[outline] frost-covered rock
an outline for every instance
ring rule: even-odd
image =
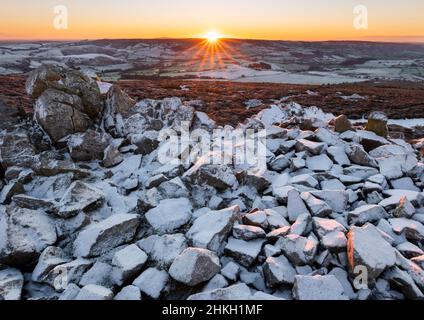
[[[352,165],[345,151],[345,148],[341,146],[330,146],[327,150],[327,152],[329,156],[333,161],[335,163],[342,166],[348,166]]]
[[[117,214],[96,224],[93,224],[79,233],[74,243],[74,256],[79,257],[91,257],[98,256],[112,249],[133,239],[140,221],[139,216],[132,214]]]
[[[58,204],[58,208],[57,213],[60,217],[67,218],[74,216],[81,211],[87,210],[91,208],[95,208],[101,204],[105,197],[103,193],[95,188],[87,184],[80,181],[76,181],[71,185],[62,198]]]
[[[325,144],[303,139],[299,139],[297,142],[296,147],[296,151],[299,152],[303,151],[307,151],[313,155],[318,155],[322,153],[322,151],[326,149],[327,145]]]
[[[293,264],[298,265],[307,265],[312,263],[314,259],[317,252],[317,246],[318,244],[316,240],[312,238],[306,238],[301,236],[295,235],[288,235],[281,238],[277,241],[276,246],[282,250],[285,255]]]
[[[115,166],[123,162],[125,160],[124,159],[121,153],[117,147],[111,144],[112,145],[107,146],[103,152],[103,157],[102,162],[104,167],[106,168],[110,168]]]
[[[311,212],[313,216],[320,217],[326,217],[332,213],[332,210],[330,206],[325,202],[315,197],[310,193],[309,192],[301,193],[301,197]]]
[[[363,225],[368,222],[377,222],[381,219],[388,217],[386,210],[382,206],[378,205],[364,205],[366,206],[361,206],[357,208],[353,211],[349,213],[348,218],[350,224],[359,225]]]
[[[206,249],[198,248],[187,248],[175,259],[170,268],[169,271],[170,276],[177,281],[189,286],[195,286],[201,283],[209,280],[221,270],[221,266],[218,258],[215,253]]]
[[[224,190],[232,187],[237,184],[237,180],[232,171],[229,167],[225,165],[221,165],[205,164],[198,163],[183,175],[185,178],[190,180],[194,184],[205,184],[209,186],[214,187],[220,190]]]
[[[251,296],[251,292],[248,286],[244,283],[240,283],[226,288],[222,288],[210,291],[195,294],[190,296],[187,300],[204,300],[223,301],[227,300],[231,301],[240,300],[248,300]]]
[[[11,268],[4,268],[0,270],[0,297],[5,300],[20,300],[21,298],[22,290],[24,282],[24,278],[22,274],[19,270]]]
[[[188,239],[192,242],[193,246],[208,249],[216,252],[220,250],[225,240],[231,232],[234,222],[239,219],[240,209],[237,205],[229,208],[218,211],[211,211],[203,215],[194,221],[193,225],[188,231],[186,235]]]
[[[38,282],[43,282],[44,279],[51,270],[57,266],[65,263],[70,262],[70,258],[66,256],[61,248],[57,247],[50,246],[45,249],[41,254],[39,258],[38,262],[32,273],[31,277],[33,281]]]
[[[259,227],[258,227],[246,225],[235,225],[233,228],[233,236],[238,239],[242,239],[243,240],[248,241],[260,238],[265,238],[266,236],[265,230]]]
[[[346,296],[342,286],[335,276],[331,275],[325,276],[321,276],[296,276],[293,291],[293,296],[298,300],[348,300],[348,297]]]
[[[236,239],[232,237],[228,239],[228,243],[225,248],[225,254],[229,256],[234,258],[237,262],[246,267],[249,267],[257,258],[262,249],[264,241],[260,239],[249,241],[247,241]]]
[[[20,208],[11,209],[0,206],[0,263],[13,266],[25,265],[36,260],[42,251],[49,246],[54,244],[57,239],[57,235],[55,225],[53,219],[43,212]]]
[[[281,256],[275,258],[270,256],[266,261],[263,268],[266,281],[269,287],[274,287],[278,286],[282,284],[293,284],[295,279],[296,272],[294,268],[285,256],[281,254]]]
[[[318,218],[313,218],[313,223],[317,234],[320,238],[323,246],[331,251],[342,251],[346,248],[347,240],[345,235],[347,231],[345,227],[335,220]]]
[[[47,89],[37,100],[34,109],[34,115],[36,120],[49,135],[54,142],[57,142],[68,135],[85,131],[91,127],[93,123],[89,116],[83,112],[84,108],[82,99],[79,96],[70,94],[54,89]]]
[[[164,235],[160,236],[156,235],[153,235],[147,238],[143,239],[138,242],[139,247],[145,251],[149,255],[149,259],[153,260],[158,266],[163,267],[169,266],[179,254],[187,248],[187,241],[183,234],[172,234],[168,235]]]
[[[306,161],[307,168],[313,171],[329,171],[333,165],[333,163],[327,155],[323,154],[324,155],[313,156],[315,157],[309,157]]]
[[[112,269],[111,265],[100,261],[96,261],[92,267],[84,274],[79,282],[79,286],[83,287],[87,285],[97,285],[102,286],[108,288],[113,288],[113,283],[111,279]]]
[[[300,196],[299,192],[295,190],[292,190],[288,192],[287,208],[290,221],[294,222],[300,215],[305,214],[309,214],[309,212],[305,204]]]
[[[118,292],[114,298],[114,300],[133,301],[137,301],[142,300],[141,293],[139,288],[133,285],[132,285],[121,288],[123,289],[119,292]]]
[[[352,227],[348,234],[348,244],[347,248],[349,265],[351,272],[354,272],[356,267],[360,266],[364,266],[368,273],[368,279],[371,281],[375,280],[385,269],[393,266],[396,262],[395,252],[391,245],[386,241],[376,227],[370,224],[368,224],[363,227]]]
[[[222,268],[221,273],[224,276],[231,281],[237,281],[238,276],[240,271],[240,267],[237,263],[230,261],[230,262],[226,264],[224,268]]]
[[[149,268],[142,273],[139,277],[134,280],[133,285],[137,286],[142,292],[151,298],[158,299],[165,288],[169,280],[169,276],[167,272],[153,268]]]
[[[7,185],[3,187],[0,193],[0,204],[10,204],[12,197],[16,194],[24,193],[24,189],[23,184],[16,180],[11,182]]]
[[[82,277],[86,272],[93,264],[93,262],[89,260],[85,259],[77,259],[70,262],[63,264],[58,265],[55,267],[44,277],[43,282],[48,284],[54,288],[57,292],[62,292],[72,283],[79,283]]]
[[[112,273],[112,277],[117,285],[121,285],[134,278],[137,274],[142,269],[148,258],[145,252],[142,251],[137,245],[133,244],[128,246],[123,249],[116,252],[113,257],[112,262],[113,269]]]
[[[107,146],[111,137],[106,134],[97,132],[93,130],[88,130],[83,133],[78,133],[70,136],[68,140],[68,146],[70,155],[74,161],[82,161],[99,160],[103,159],[104,155],[104,150]]]
[[[192,206],[190,200],[186,198],[181,198],[179,199],[172,199],[162,200],[157,207],[152,209],[147,212],[145,216],[150,225],[159,233],[170,233],[174,232],[189,222],[191,218],[192,210]]]
[[[393,230],[396,234],[400,234],[404,235],[407,239],[418,241],[423,241],[424,239],[424,225],[417,221],[412,220],[404,218],[397,218],[393,219],[390,219],[389,221],[393,228]]]
[[[86,286],[82,288],[76,297],[75,300],[91,301],[98,300],[112,300],[114,295],[112,291],[111,290],[101,286],[97,285],[92,285],[92,284]]]
[[[36,149],[32,144],[27,133],[19,131],[18,132],[14,131],[15,132],[2,134],[0,138],[0,163],[4,171],[5,170],[10,167],[16,166],[21,167],[32,167],[35,160],[36,153]]]
[[[396,266],[391,268],[385,272],[384,277],[386,279],[390,282],[392,286],[399,288],[402,293],[404,294],[407,299],[416,300],[424,300],[424,294],[420,289],[415,283],[411,276],[405,271]]]
[[[346,191],[340,190],[326,190],[322,191],[311,191],[311,194],[316,197],[322,200],[326,203],[331,207],[333,211],[340,213],[346,210],[349,198],[349,197]]]

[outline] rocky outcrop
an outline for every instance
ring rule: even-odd
[[[31,72],[26,83],[26,89],[31,98],[36,100],[34,108],[34,116],[36,120],[49,135],[54,143],[68,135],[79,132],[84,132],[93,125],[94,121],[100,117],[103,110],[103,104],[99,88],[96,82],[79,71],[74,71],[66,70],[56,66],[44,65],[39,68]]]
[[[334,118],[317,109],[304,110],[297,104],[276,103],[236,128],[226,127],[226,132],[251,129],[266,129],[264,164],[259,170],[251,164],[215,163],[207,162],[220,153],[215,151],[188,161],[159,161],[159,151],[168,142],[160,139],[160,129],[202,128],[208,131],[219,128],[206,115],[195,113],[193,104],[177,98],[134,101],[115,85],[100,95],[92,80],[78,72],[45,65],[30,75],[26,89],[35,101],[35,122],[15,122],[0,133],[0,296],[4,299],[117,300],[164,299],[266,300],[271,299],[323,300],[370,299],[422,299],[424,291],[423,253],[424,249],[424,166],[416,148],[384,131],[384,117],[372,116],[369,120],[383,120],[382,131],[369,127],[370,131],[352,128],[345,117]],[[54,146],[35,143],[32,129],[46,137],[39,124],[54,142]],[[187,160],[186,148],[177,158]]]

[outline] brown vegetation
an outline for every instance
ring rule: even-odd
[[[275,99],[290,97],[286,101],[294,101],[306,106],[317,106],[336,115],[345,114],[350,118],[357,119],[367,115],[372,111],[379,110],[384,111],[391,118],[397,119],[410,118],[424,118],[424,85],[420,83],[391,82],[346,84],[317,86],[311,85],[244,83],[217,81],[189,81],[178,79],[167,79],[165,80],[124,80],[117,82],[126,92],[136,99],[148,98],[159,99],[174,96],[180,97],[186,100],[201,100],[205,103],[198,109],[207,113],[220,124],[236,124],[257,113],[260,109],[264,108]],[[0,99],[10,105],[24,107],[26,111],[31,111],[31,104],[25,92],[25,76],[0,76]],[[259,108],[246,109],[245,102],[251,99],[261,99],[265,104]],[[344,100],[340,96],[349,96],[353,94],[358,94],[366,98],[358,100]],[[182,90],[181,85],[185,85],[190,90]],[[318,94],[306,94],[307,89]]]

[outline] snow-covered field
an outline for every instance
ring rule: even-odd
[[[182,40],[109,40],[70,42],[8,43],[0,43],[0,74],[21,73],[28,72],[43,63],[49,63],[80,68],[102,74],[107,79],[116,79],[118,71],[118,77],[163,76],[171,76],[175,77],[188,76],[246,82],[309,84],[325,84],[348,83],[379,79],[390,80],[404,80],[419,81],[424,79],[424,50],[422,45],[365,44],[355,43],[355,49],[345,43],[304,43],[273,41],[222,40],[221,49],[205,50],[203,40],[190,39]],[[262,63],[270,67],[262,71],[252,66],[256,63]]]

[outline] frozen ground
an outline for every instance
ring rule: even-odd
[[[366,80],[399,80],[422,81],[424,77],[424,47],[420,44],[401,44],[358,42],[318,42],[314,43],[296,42],[223,39],[216,47],[207,46],[202,39],[164,39],[160,40],[106,40],[70,42],[0,43],[0,74],[14,74],[28,72],[43,63],[49,63],[72,67],[76,67],[99,74],[106,80],[155,78],[160,77],[186,77],[219,79],[246,82],[309,84],[329,84],[358,82]]]

